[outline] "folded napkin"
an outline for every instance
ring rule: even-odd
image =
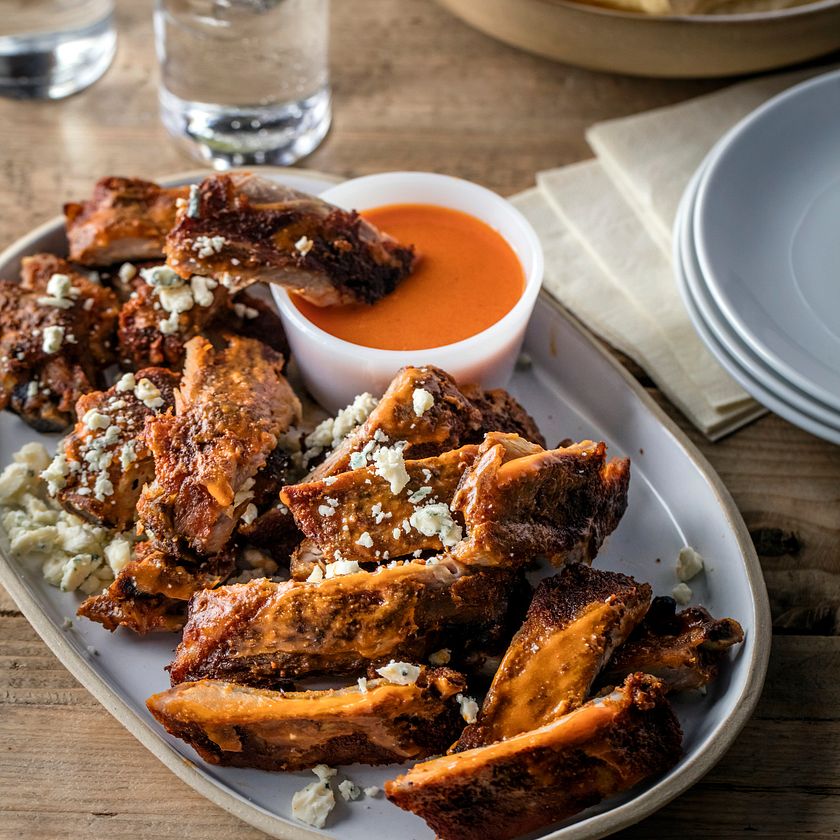
[[[717,439],[763,413],[763,409],[744,394],[739,402],[730,403],[727,410],[718,410],[708,401],[680,365],[656,323],[655,314],[646,312],[637,305],[631,288],[606,271],[556,210],[541,188],[533,188],[511,199],[533,225],[542,243],[545,254],[544,288],[579,319],[613,346],[633,359],[648,372],[666,396],[710,439]],[[696,340],[692,326],[686,324],[685,336]],[[708,356],[705,348],[699,349]]]
[[[667,397],[710,439],[716,440],[766,412],[720,366],[696,334],[678,292],[671,262],[672,228],[679,201],[693,173],[719,138],[745,115],[782,90],[826,69],[819,68],[749,81],[675,106],[598,124],[589,129],[587,137],[598,158],[537,174],[537,186],[511,199],[535,226],[546,253],[545,288],[592,330],[643,367]]]
[[[602,166],[656,243],[670,256],[672,228],[680,199],[691,177],[716,142],[732,127],[760,105],[785,89],[830,68],[821,67],[752,80],[674,105],[631,116],[598,123],[588,129],[586,137]]]

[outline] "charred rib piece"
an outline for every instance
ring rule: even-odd
[[[75,421],[74,407],[78,397],[102,384],[102,370],[114,361],[113,340],[118,308],[114,293],[92,283],[87,276],[60,258],[47,254],[23,258],[21,282],[0,281],[0,409],[9,408],[39,431],[63,431]]]
[[[148,542],[137,546],[134,558],[122,569],[106,592],[86,599],[76,613],[101,624],[111,632],[121,625],[140,634],[156,631],[176,631],[182,628],[186,620],[187,604],[194,593],[202,589],[215,587],[228,578],[235,568],[235,560],[232,553],[226,553],[206,560],[166,555]]]
[[[629,459],[606,461],[606,444],[587,441],[556,450],[544,450],[515,436],[492,433],[487,435],[474,464],[465,474],[451,507],[464,516],[468,538],[453,549],[453,556],[469,563],[509,564],[513,558],[524,564],[536,556],[544,556],[556,566],[571,562],[591,562],[607,535],[616,528],[626,508],[629,479]]]
[[[405,367],[399,371],[367,419],[340,441],[334,441],[334,448],[323,462],[313,470],[309,480],[314,481],[349,470],[352,455],[366,450],[368,460],[371,449],[378,443],[396,443],[404,440],[403,456],[416,460],[441,454],[481,436],[482,415],[460,391],[454,379],[441,369],[429,366],[423,368]],[[414,408],[414,391],[426,391],[433,399],[432,405],[419,416]]]
[[[494,431],[518,435],[526,440],[546,447],[546,442],[534,420],[516,400],[505,389],[495,389],[485,390],[473,384],[460,386],[463,393],[481,413],[481,421],[480,434],[468,442],[481,443],[484,433]]]
[[[576,563],[538,585],[524,623],[513,639],[492,682],[476,721],[465,729],[452,751],[459,752],[505,739],[536,729],[573,710],[584,702],[598,674],[617,646],[621,644],[642,619],[650,603],[651,588],[622,574],[597,571]]]
[[[351,457],[380,443],[405,441],[404,456],[415,460],[434,456],[470,443],[480,443],[487,432],[514,427],[531,440],[543,445],[544,441],[533,420],[511,396],[503,391],[483,391],[476,386],[465,386],[462,390],[452,377],[441,369],[431,366],[419,368],[409,366],[399,371],[367,419],[342,440],[333,442],[334,449],[313,471],[310,478],[316,480],[349,470]],[[433,402],[418,415],[414,405],[414,396],[417,391],[426,392]]]
[[[60,504],[67,510],[101,526],[125,530],[133,524],[137,505],[143,485],[154,477],[153,457],[141,437],[146,419],[174,406],[174,392],[180,377],[171,371],[160,368],[150,368],[121,379],[107,391],[95,391],[82,396],[76,404],[77,421],[74,431],[64,439],[62,452],[64,469],[63,485],[55,495]]]
[[[416,683],[400,686],[384,679],[368,680],[363,693],[357,685],[337,690],[286,692],[252,688],[214,679],[184,683],[149,698],[146,706],[169,733],[191,744],[208,763],[273,770],[299,771],[321,763],[338,764],[362,763],[376,765],[421,758],[442,752],[463,724],[455,696],[467,688],[463,676],[449,669],[421,667]]]
[[[64,207],[71,260],[86,265],[107,265],[128,260],[156,259],[162,255],[165,237],[174,224],[178,199],[186,200],[190,187],[163,188],[154,183],[135,178],[107,177],[97,182],[91,199],[78,203],[68,203]]]
[[[672,767],[681,755],[682,732],[659,681],[647,675],[633,674],[610,696],[595,699],[539,729],[487,746],[417,764],[406,773],[385,785],[386,796],[394,803],[421,816],[442,840],[506,840],[555,823]]]
[[[206,557],[219,553],[228,542],[238,521],[251,504],[255,476],[278,445],[278,436],[300,419],[301,405],[282,374],[283,357],[253,339],[231,337],[227,348],[217,352],[205,338],[197,337],[188,342],[184,373],[175,415],[157,415],[146,422],[145,440],[155,459],[155,480],[144,488],[138,506],[140,521],[153,533],[156,544],[169,553],[177,555],[182,542]]]
[[[197,207],[184,207],[178,212],[176,225],[166,239],[167,264],[183,275],[198,274],[213,277],[234,291],[256,282],[269,282],[281,285],[319,306],[375,302],[389,293],[411,272],[415,259],[413,248],[401,245],[353,212],[346,212],[319,199],[268,180],[248,174],[210,175],[199,186]]]
[[[165,365],[180,370],[184,360],[186,342],[197,335],[204,335],[219,344],[224,332],[256,338],[281,353],[288,354],[288,347],[281,321],[274,311],[257,299],[243,293],[232,299],[229,291],[210,278],[194,276],[187,281],[165,266],[143,267],[132,281],[132,293],[120,311],[118,335],[120,359],[124,365],[137,369],[154,365]]]
[[[210,677],[259,686],[272,686],[280,679],[326,674],[361,674],[370,663],[393,660],[423,661],[428,655],[455,640],[479,645],[495,634],[507,613],[514,588],[511,574],[489,569],[470,574],[451,561],[430,565],[417,561],[326,579],[319,583],[256,581],[198,593],[191,602],[189,619],[170,671],[173,684]]]
[[[703,607],[690,607],[677,613],[674,599],[667,597],[656,597],[641,625],[617,651],[606,667],[601,683],[619,682],[628,673],[639,670],[652,674],[662,680],[668,691],[678,691],[701,688],[717,677],[720,661],[727,649],[743,641],[744,635],[740,624],[732,618],[714,619]]]
[[[241,520],[237,527],[237,532],[245,541],[269,554],[275,561],[284,565],[289,565],[296,550],[303,538],[291,514],[285,506],[273,504],[262,511],[253,522],[245,523]],[[278,488],[285,483],[280,481]],[[263,508],[257,505],[259,511]],[[309,570],[304,578],[308,576]]]
[[[336,553],[360,561],[377,562],[412,554],[418,550],[441,550],[460,538],[460,526],[456,537],[426,528],[426,532],[418,529],[417,509],[433,504],[445,504],[443,515],[449,516],[449,505],[464,471],[475,458],[478,447],[471,445],[430,458],[404,461],[408,482],[395,495],[388,480],[379,475],[373,467],[365,467],[339,474],[327,482],[317,481],[285,487],[280,498],[289,507],[299,527],[329,559]]]
[[[283,487],[300,478],[301,474],[300,466],[288,449],[288,441],[284,439],[270,454],[266,463],[255,475],[251,502],[259,513],[253,521],[242,519],[237,523],[236,534],[250,545],[260,548],[278,563],[288,566],[293,552],[304,538],[288,508],[279,501],[279,493]]]
[[[140,269],[140,282],[135,283],[133,294],[120,311],[118,336],[120,358],[123,363],[136,369],[153,365],[165,365],[180,369],[184,359],[184,346],[189,339],[201,334],[229,308],[229,294],[214,281],[203,278],[193,278],[192,282],[186,282],[177,274],[164,266]]]

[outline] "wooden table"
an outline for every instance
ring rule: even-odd
[[[776,632],[767,683],[758,711],[725,759],[698,785],[656,815],[620,836],[628,838],[830,837],[840,828],[840,450],[770,415],[716,445],[706,442],[638,371],[642,381],[711,461],[733,494],[754,537],[768,583]],[[467,28],[427,0],[338,0],[333,4],[334,126],[324,145],[302,164],[347,176],[388,169],[434,169],[475,180],[508,195],[532,184],[535,171],[590,157],[583,130],[594,121],[668,104],[712,89],[718,83],[620,78],[566,67],[520,53]],[[208,803],[173,776],[82,689],[42,643],[5,593],[0,592],[0,838],[247,838],[264,836]],[[0,241],[5,244],[57,212],[62,201],[87,195],[95,178],[105,174],[161,175],[191,166],[165,135],[158,121],[150,3],[123,1],[119,5],[120,48],[114,66],[100,82],[79,96],[60,103],[24,103],[0,100]]]

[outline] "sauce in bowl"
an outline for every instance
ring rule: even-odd
[[[512,309],[522,295],[526,283],[522,265],[508,242],[489,225],[469,214],[442,206],[426,204],[391,204],[363,211],[362,215],[377,227],[405,244],[413,244],[420,258],[417,268],[390,294],[371,306],[360,304],[338,307],[318,307],[296,296],[291,296],[295,306],[308,320],[329,334],[357,345],[388,350],[416,350],[440,347],[460,341],[481,332],[500,320]]]

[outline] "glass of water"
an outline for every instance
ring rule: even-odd
[[[21,98],[38,98],[59,99],[82,90],[100,78],[110,65],[116,51],[116,35],[113,22],[113,0],[0,0],[0,95]]]
[[[156,44],[161,68],[160,106],[162,120],[169,133],[186,145],[192,154],[220,169],[247,164],[271,164],[288,165],[314,150],[328,132],[331,116],[328,64],[328,32],[329,0],[156,0],[155,21]]]

